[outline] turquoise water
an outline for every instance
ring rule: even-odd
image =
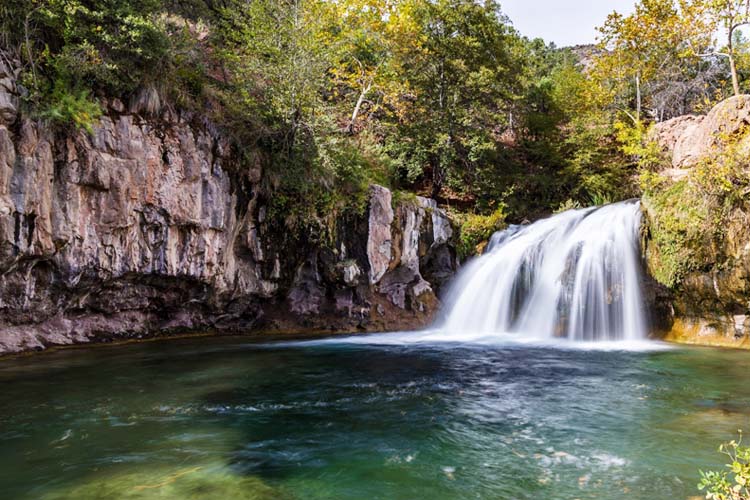
[[[717,445],[747,425],[750,412],[749,355],[743,352],[683,348],[650,352],[591,351],[523,346],[420,345],[416,346],[318,345],[260,345],[237,339],[194,339],[54,352],[34,357],[0,360],[0,490],[4,499],[164,498],[432,499],[679,499],[697,495],[698,469],[721,467]]]

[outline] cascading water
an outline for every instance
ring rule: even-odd
[[[441,332],[454,338],[460,338],[463,332],[473,337],[478,334],[515,333],[545,338],[564,337],[576,341],[625,340],[645,339],[646,329],[640,287],[638,238],[641,214],[638,203],[631,201],[595,208],[568,211],[527,226],[513,226],[494,235],[484,255],[473,260],[462,271],[447,298],[445,316],[439,327]]]

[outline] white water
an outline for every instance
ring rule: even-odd
[[[461,272],[446,301],[447,306],[444,318],[438,326],[439,330],[451,336],[471,337],[510,333],[544,339],[564,338],[584,342],[607,341],[634,341],[646,339],[646,328],[640,287],[639,264],[639,232],[641,213],[637,202],[624,202],[602,207],[568,211],[523,227],[515,226],[494,235],[486,253],[470,262]]]
[[[647,340],[647,328],[640,286],[640,268],[639,233],[641,214],[638,202],[628,201],[602,207],[568,211],[526,226],[513,226],[493,236],[485,254],[472,260],[461,270],[445,300],[445,309],[441,319],[429,330],[418,332],[401,332],[320,340],[311,343],[343,343],[388,345],[450,343],[489,345],[531,345],[570,349],[623,350],[644,350],[665,349],[665,345]]]

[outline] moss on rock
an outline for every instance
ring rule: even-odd
[[[102,500],[106,499],[139,500],[151,499],[178,500],[200,499],[205,500],[281,500],[292,498],[278,489],[270,486],[257,477],[238,475],[220,466],[172,468],[166,467],[120,471],[104,475],[96,475],[79,485],[65,487],[59,491],[45,495],[42,500]]]
[[[482,252],[487,242],[494,233],[506,227],[505,218],[506,218],[505,207],[501,206],[491,214],[487,215],[456,213],[452,214],[454,218],[460,226],[460,237],[459,244],[457,249],[459,258],[463,260],[471,256]]]
[[[713,229],[710,224],[712,217],[709,203],[691,187],[686,179],[667,186],[662,186],[644,193],[643,203],[649,223],[650,243],[645,250],[650,273],[660,283],[671,288],[678,287],[685,276],[691,271],[698,269],[705,263],[705,247],[713,237]]]

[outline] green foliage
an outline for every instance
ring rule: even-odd
[[[101,115],[102,111],[99,103],[89,98],[88,90],[72,90],[66,85],[56,82],[50,95],[46,97],[39,112],[39,117],[60,126],[72,125],[77,128],[84,129],[90,133],[93,133],[93,126]]]
[[[611,103],[635,122],[647,119],[647,113],[657,120],[664,120],[693,111],[720,91],[724,72],[718,62],[700,55],[713,53],[712,42],[716,28],[712,23],[712,16],[705,11],[712,0],[639,0],[632,15],[624,16],[616,12],[610,14],[600,30],[600,54],[597,58],[593,77],[610,95]]]
[[[158,88],[167,97],[172,97],[176,103],[187,105],[189,95],[194,99],[200,94],[204,78],[195,48],[198,42],[187,21],[169,12],[162,0],[139,0],[128,2],[108,0],[32,0],[25,2],[10,1],[1,12],[0,25],[7,30],[6,49],[20,59],[24,65],[20,81],[27,91],[24,102],[36,114],[61,125],[89,128],[99,115],[95,102],[98,97],[117,98],[127,101],[145,87]]]
[[[392,192],[392,207],[395,208],[401,205],[405,205],[418,206],[418,202],[417,195],[413,193],[406,191],[401,190],[397,190]]]
[[[650,138],[649,134],[652,128],[648,126],[642,121],[630,122],[617,121],[614,125],[617,140],[620,144],[621,151],[635,162],[640,169],[655,169],[665,164],[667,160],[658,143]]]
[[[519,83],[519,59],[513,51],[520,41],[505,24],[495,2],[478,3],[467,0],[439,0],[435,2],[414,2],[413,19],[415,32],[413,38],[417,42],[401,48],[398,57],[414,99],[401,104],[399,121],[394,124],[394,134],[386,139],[387,149],[404,164],[399,180],[408,182],[421,179],[429,183],[432,195],[438,195],[445,186],[465,195],[467,186],[472,186],[477,169],[496,162],[500,145],[494,131],[507,123],[507,112]]]
[[[41,79],[47,76],[53,80],[63,71],[76,80],[113,93],[131,92],[146,78],[166,69],[164,63],[170,56],[170,44],[165,21],[161,16],[161,2],[157,0],[141,0],[129,2],[119,2],[108,0],[96,0],[88,2],[77,0],[38,0],[27,3],[17,14],[19,23],[15,32],[21,44],[30,43],[21,52],[27,58],[35,85],[42,85]],[[20,24],[27,19],[28,23]]]
[[[749,135],[745,129],[732,136],[719,136],[714,154],[704,157],[680,182],[673,182],[654,171],[647,168],[642,169],[640,179],[644,203],[652,217],[650,227],[654,250],[652,272],[658,281],[670,287],[678,287],[687,273],[712,265],[716,258],[710,254],[712,248],[722,248],[725,236],[725,230],[730,214],[737,208],[745,209],[750,189],[750,172],[747,166],[750,155],[747,144]]]
[[[458,249],[458,254],[460,259],[465,259],[480,252],[483,245],[487,243],[491,236],[496,232],[505,228],[506,224],[505,206],[501,206],[489,215],[485,215],[454,212],[450,214],[460,226],[460,237]]]
[[[571,210],[579,209],[583,208],[580,202],[569,198],[563,202],[555,209],[554,213],[560,213]]]
[[[727,465],[728,471],[700,471],[701,479],[697,489],[705,491],[707,500],[747,500],[750,496],[750,447],[742,446],[743,431],[739,431],[739,439],[720,444],[719,451],[728,457],[729,461]]]
[[[669,287],[677,287],[688,272],[699,268],[705,252],[711,241],[714,228],[711,208],[699,192],[686,179],[670,185],[651,184],[644,193],[643,201],[650,213],[655,213],[659,216],[652,219],[650,226],[652,240],[656,254],[657,265],[651,270],[656,280]]]
[[[309,225],[330,234],[333,219],[343,211],[363,211],[368,183],[376,182],[398,189],[428,193],[482,215],[499,213],[516,220],[548,212],[563,205],[603,204],[635,195],[634,174],[638,166],[650,168],[656,160],[655,148],[642,142],[647,133],[646,116],[624,127],[632,113],[632,82],[626,78],[626,89],[616,84],[619,67],[615,58],[593,57],[585,71],[574,50],[558,48],[539,39],[529,40],[515,32],[495,1],[449,0],[260,0],[249,2],[243,0],[170,2],[166,0],[8,0],[0,6],[0,33],[6,46],[25,65],[21,83],[27,89],[26,104],[36,115],[59,125],[90,129],[100,114],[98,99],[117,97],[141,113],[158,117],[161,109],[187,110],[218,125],[240,151],[249,151],[262,160],[266,185],[273,194],[273,212],[297,230]],[[635,21],[612,17],[604,28],[607,39],[623,56],[629,42],[637,41],[637,26],[650,36],[661,19],[673,42],[681,26],[667,0],[653,0]],[[634,47],[646,58],[639,66],[644,81],[665,81],[654,62],[662,55],[694,60],[651,37]],[[654,103],[658,93],[649,91],[647,103]]]
[[[593,111],[575,118],[570,124],[566,144],[570,151],[569,159],[565,169],[566,182],[571,186],[569,194],[575,199],[585,204],[594,201],[616,201],[634,196],[636,191],[633,181],[635,168],[619,151],[620,145],[617,141],[613,122],[610,116],[603,112]]]
[[[746,129],[740,131],[733,137],[717,137],[722,145],[717,153],[702,159],[692,171],[692,179],[700,190],[707,195],[718,198],[723,205],[735,205],[744,201],[750,192],[750,172],[748,172],[748,159],[750,159],[750,151],[748,151],[748,144],[750,140],[750,131]]]

